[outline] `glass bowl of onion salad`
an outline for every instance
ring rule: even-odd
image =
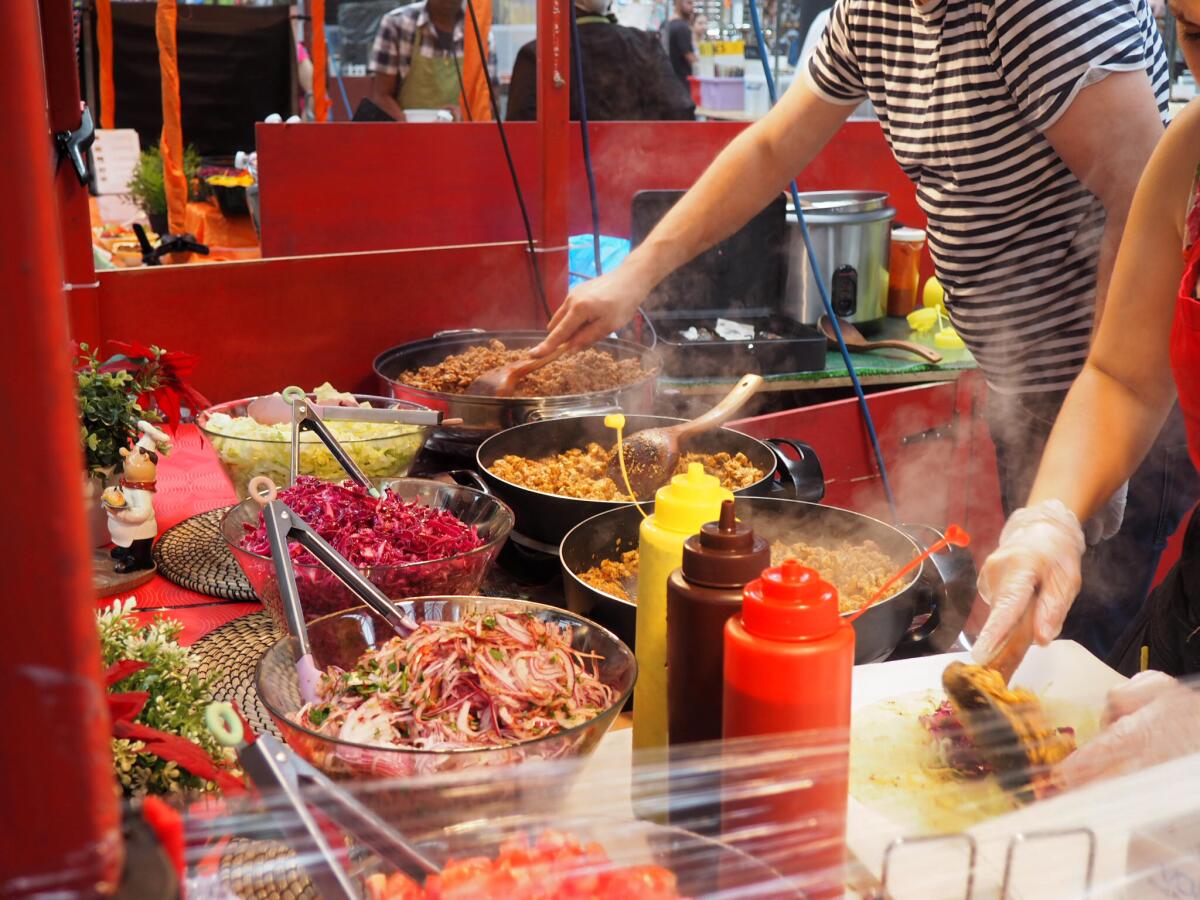
[[[633,652],[608,630],[566,611],[526,601],[472,596],[440,596],[401,601],[396,605],[418,623],[417,631],[400,638],[382,618],[364,606],[320,618],[307,625],[314,659],[321,676],[316,703],[302,701],[295,670],[295,642],[290,638],[281,639],[265,652],[256,671],[257,692],[291,748],[324,772],[338,778],[405,779],[449,771],[510,764],[529,759],[555,759],[589,754],[612,725],[632,692],[637,669]]]

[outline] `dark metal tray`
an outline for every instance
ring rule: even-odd
[[[669,377],[704,377],[738,375],[750,372],[766,375],[824,370],[826,358],[826,337],[816,329],[788,317],[761,311],[730,310],[719,314],[712,312],[704,316],[666,312],[649,314],[659,340],[657,347],[663,358],[663,373]],[[684,339],[680,333],[691,327],[713,330],[718,317],[754,326],[756,335],[766,332],[779,336],[745,341],[730,341],[719,338],[709,341]]]

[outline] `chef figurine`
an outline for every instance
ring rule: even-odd
[[[132,450],[123,447],[119,452],[123,460],[123,473],[119,488],[108,489],[102,497],[108,518],[109,532],[115,545],[110,555],[116,560],[114,571],[124,573],[153,568],[152,545],[157,533],[157,525],[153,503],[153,494],[156,489],[156,468],[159,451],[166,453],[170,447],[170,439],[166,434],[146,421],[139,421],[138,427],[142,434]]]

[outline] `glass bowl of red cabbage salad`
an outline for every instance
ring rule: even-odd
[[[314,661],[322,673],[314,703],[301,699],[295,668],[295,642],[283,637],[265,652],[256,671],[257,692],[290,747],[327,774],[341,778],[393,779],[525,761],[587,755],[607,732],[631,695],[638,668],[632,651],[609,630],[564,610],[522,600],[472,596],[418,598],[396,604],[419,625],[411,635],[398,637],[384,619],[365,606],[324,617],[307,625]]]
[[[336,484],[301,475],[293,486],[280,490],[279,497],[392,600],[427,595],[474,594],[514,525],[513,511],[500,500],[475,489],[424,479],[379,479],[372,482],[382,494],[378,499],[352,481]],[[231,508],[222,518],[221,527],[225,541],[279,630],[288,630],[260,507],[250,498]],[[306,621],[359,605],[360,600],[298,544],[290,545],[299,594]]]

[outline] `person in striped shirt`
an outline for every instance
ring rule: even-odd
[[[870,99],[895,158],[915,184],[919,203],[928,218],[929,245],[955,326],[980,364],[989,384],[988,420],[996,449],[1005,515],[1024,505],[1056,412],[1086,356],[1094,324],[1102,312],[1112,263],[1140,173],[1164,129],[1168,90],[1165,51],[1148,0],[837,0],[820,44],[803,73],[768,115],[737,137],[619,269],[575,287],[552,319],[547,339],[533,352],[589,344],[629,320],[657,283],[679,266],[735,231],[805,168],[863,99]],[[1176,411],[1143,465],[1088,527],[1093,548],[1085,559],[1083,590],[1063,631],[1101,656],[1111,649],[1146,595],[1164,544],[1200,491]]]

